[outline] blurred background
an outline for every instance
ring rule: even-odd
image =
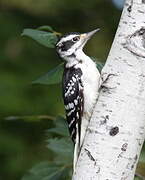
[[[39,162],[49,159],[51,155],[49,151],[45,146],[45,130],[51,126],[50,119],[52,119],[58,115],[64,115],[64,109],[62,104],[61,91],[61,85],[55,85],[48,86],[40,85],[32,85],[32,81],[36,79],[60,63],[61,61],[57,56],[55,50],[46,48],[28,38],[20,36],[24,28],[36,28],[43,25],[50,25],[57,31],[62,33],[74,31],[85,32],[90,31],[100,26],[101,30],[87,45],[86,50],[87,54],[91,56],[97,57],[100,61],[104,62],[108,54],[120,17],[123,4],[123,0],[89,0],[89,4],[87,0],[28,0],[0,0],[0,180],[20,180],[25,173],[34,165]]]

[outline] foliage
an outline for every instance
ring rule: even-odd
[[[37,165],[29,171],[29,173],[25,175],[22,179],[23,180],[34,180],[32,179],[39,180],[49,180],[66,179],[68,180],[71,176],[72,158],[73,152],[73,148],[72,144],[68,135],[68,129],[64,119],[65,118],[58,116],[54,122],[55,126],[47,130],[47,133],[52,135],[53,138],[49,138],[47,141],[47,148],[52,151],[53,158],[52,161],[48,162],[43,162]],[[49,26],[43,26],[39,28],[37,28],[41,30],[25,29],[22,34],[23,35],[30,37],[42,45],[50,48],[54,48],[54,46],[57,40],[57,36],[55,36],[61,33],[57,33]],[[61,64],[57,66],[57,67],[50,71],[45,75],[41,77],[34,81],[32,82],[35,84],[48,84],[46,85],[54,84],[62,82],[61,81],[63,70],[63,64]],[[52,32],[44,32],[46,31],[50,31]]]
[[[47,135],[49,132],[49,137],[51,133],[53,138],[48,139],[47,142],[47,147],[52,153],[52,160],[48,162],[45,161],[38,164],[31,169],[22,179],[23,180],[57,180],[61,179],[64,180],[68,180],[71,178],[72,170],[71,172],[72,167],[73,147],[71,142],[69,136],[65,122],[66,122],[64,118],[60,116],[54,120],[54,127],[51,128],[46,131]]]
[[[60,179],[64,180],[68,179],[67,167],[62,167],[53,163],[45,162],[43,162],[39,164],[30,170],[29,174],[25,175],[22,179],[23,180],[60,180]]]
[[[30,37],[35,40],[39,43],[49,48],[54,48],[55,45],[57,41],[57,37],[55,33],[53,32],[47,32],[39,30],[27,29],[25,29],[22,34],[22,36],[26,36]],[[42,27],[44,28],[40,27],[40,29],[45,29],[50,30],[49,25],[48,27],[46,26]]]
[[[63,63],[59,65],[58,66],[51,70],[41,77],[31,83],[35,84],[41,84],[48,85],[60,83],[62,79],[63,71],[63,66],[64,64]]]

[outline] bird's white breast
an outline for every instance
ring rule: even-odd
[[[82,81],[83,85],[84,103],[84,108],[82,120],[81,125],[81,132],[80,145],[82,146],[85,134],[86,134],[86,130],[88,126],[93,110],[95,104],[98,96],[99,83],[100,79],[100,75],[99,71],[98,71],[95,63],[87,56],[86,56],[82,63],[77,64],[76,67],[81,68],[82,72]]]
[[[82,81],[84,88],[83,95],[84,93],[84,116],[90,117],[91,114],[97,98],[98,97],[98,93],[99,83],[100,75],[99,71],[98,71],[95,63],[87,56],[80,64],[76,65],[76,67],[80,67],[82,71]]]

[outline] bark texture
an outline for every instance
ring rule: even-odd
[[[100,91],[98,101],[95,107],[93,115],[91,119],[77,165],[76,171],[73,176],[73,180],[133,180],[138,159],[145,136],[145,0],[126,0],[121,18],[115,38],[109,55],[105,66],[102,72],[102,78],[103,82]]]

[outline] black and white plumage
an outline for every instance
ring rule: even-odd
[[[72,67],[70,68],[65,68],[63,78],[63,96],[65,108],[67,120],[69,128],[69,131],[74,144],[76,143],[76,134],[79,133],[79,145],[80,143],[81,123],[81,119],[83,112],[84,103],[83,90],[83,86],[81,78],[82,78],[82,72],[80,68],[76,68]]]
[[[92,114],[92,112],[98,96],[98,90],[99,86],[100,74],[96,67],[96,65],[91,58],[86,55],[83,51],[83,48],[86,43],[91,37],[95,33],[99,30],[98,29],[87,33],[82,34],[78,33],[70,33],[62,37],[56,45],[56,49],[60,57],[65,60],[65,64],[63,76],[63,96],[66,114],[66,117],[68,124],[70,135],[75,145],[74,154],[74,170],[80,151],[84,138],[88,124]]]

